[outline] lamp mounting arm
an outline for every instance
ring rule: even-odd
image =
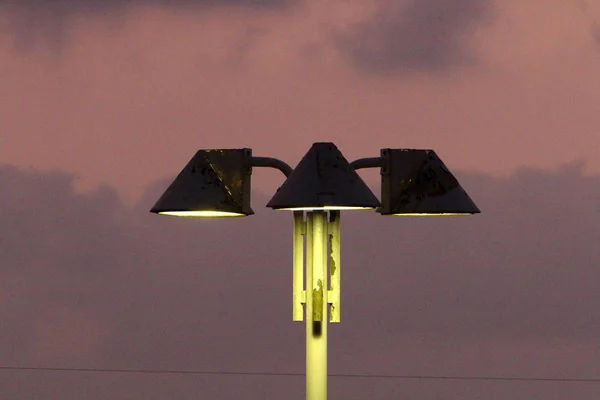
[[[275,168],[281,171],[286,177],[286,178],[290,176],[293,170],[288,164],[278,159],[270,157],[256,157],[252,156],[250,160],[252,167],[268,167]]]
[[[370,158],[362,158],[354,161],[349,164],[356,170],[366,168],[376,168],[383,167],[384,163],[384,158],[382,157],[374,157]]]

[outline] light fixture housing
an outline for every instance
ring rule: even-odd
[[[335,145],[329,142],[313,143],[313,145],[268,203],[267,207],[282,210],[310,211],[315,210],[336,210],[373,209],[382,205]]]
[[[150,211],[157,214],[183,217],[236,217],[252,215],[254,213],[250,206],[251,160],[252,156],[251,149],[225,149],[199,150],[166,190]]]
[[[458,181],[433,150],[411,149],[381,149],[381,156],[383,163],[381,169],[381,197],[382,205],[377,211],[383,215],[414,216],[436,216],[468,215],[480,213],[479,209],[461,186]]]

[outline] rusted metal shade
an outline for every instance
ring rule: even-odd
[[[254,213],[250,207],[251,149],[218,149],[214,150],[199,150],[166,190],[150,211],[154,213],[177,216],[200,217],[215,217],[246,216]]]
[[[381,204],[376,197],[351,166],[339,150],[333,143],[327,142],[323,143],[315,143],[299,163],[291,174],[268,203],[267,207],[278,209],[300,210],[325,209],[351,209],[376,208]]]
[[[381,172],[382,176],[382,185],[381,189],[383,206],[376,211],[384,215],[460,215],[481,213],[479,209],[464,190],[456,179],[433,150],[401,149],[382,149],[381,154],[383,161]]]

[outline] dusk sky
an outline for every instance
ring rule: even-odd
[[[330,327],[330,373],[353,374],[600,378],[600,99],[600,2],[581,0],[255,0],[0,0],[0,366],[287,372],[304,372],[304,326],[291,321],[291,215],[263,207],[284,178],[277,170],[253,170],[253,217],[215,221],[162,218],[147,211],[198,148],[252,148],[254,155],[277,157],[294,166],[315,141],[333,141],[349,160],[377,156],[381,148],[433,148],[456,175],[483,213],[469,218],[394,218],[370,212],[346,212],[342,221],[342,323]],[[0,398],[32,400],[304,398],[304,378],[0,371]],[[330,399],[487,399],[598,400],[600,383],[352,379],[331,377]],[[360,172],[373,191],[379,195],[379,171]]]

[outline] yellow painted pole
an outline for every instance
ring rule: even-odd
[[[339,323],[341,319],[340,306],[341,263],[340,256],[340,221],[341,211],[330,211],[329,216],[328,232],[329,244],[329,289],[328,300],[330,304],[329,322],[334,323]]]
[[[294,211],[293,242],[293,321],[303,321],[303,304],[305,300],[304,285],[304,237],[306,230],[306,223],[304,220],[304,211]]]
[[[328,288],[327,278],[329,274],[327,270],[328,260],[328,217],[326,211],[309,211],[307,215],[307,254],[306,279],[306,400],[327,400],[327,356]]]

